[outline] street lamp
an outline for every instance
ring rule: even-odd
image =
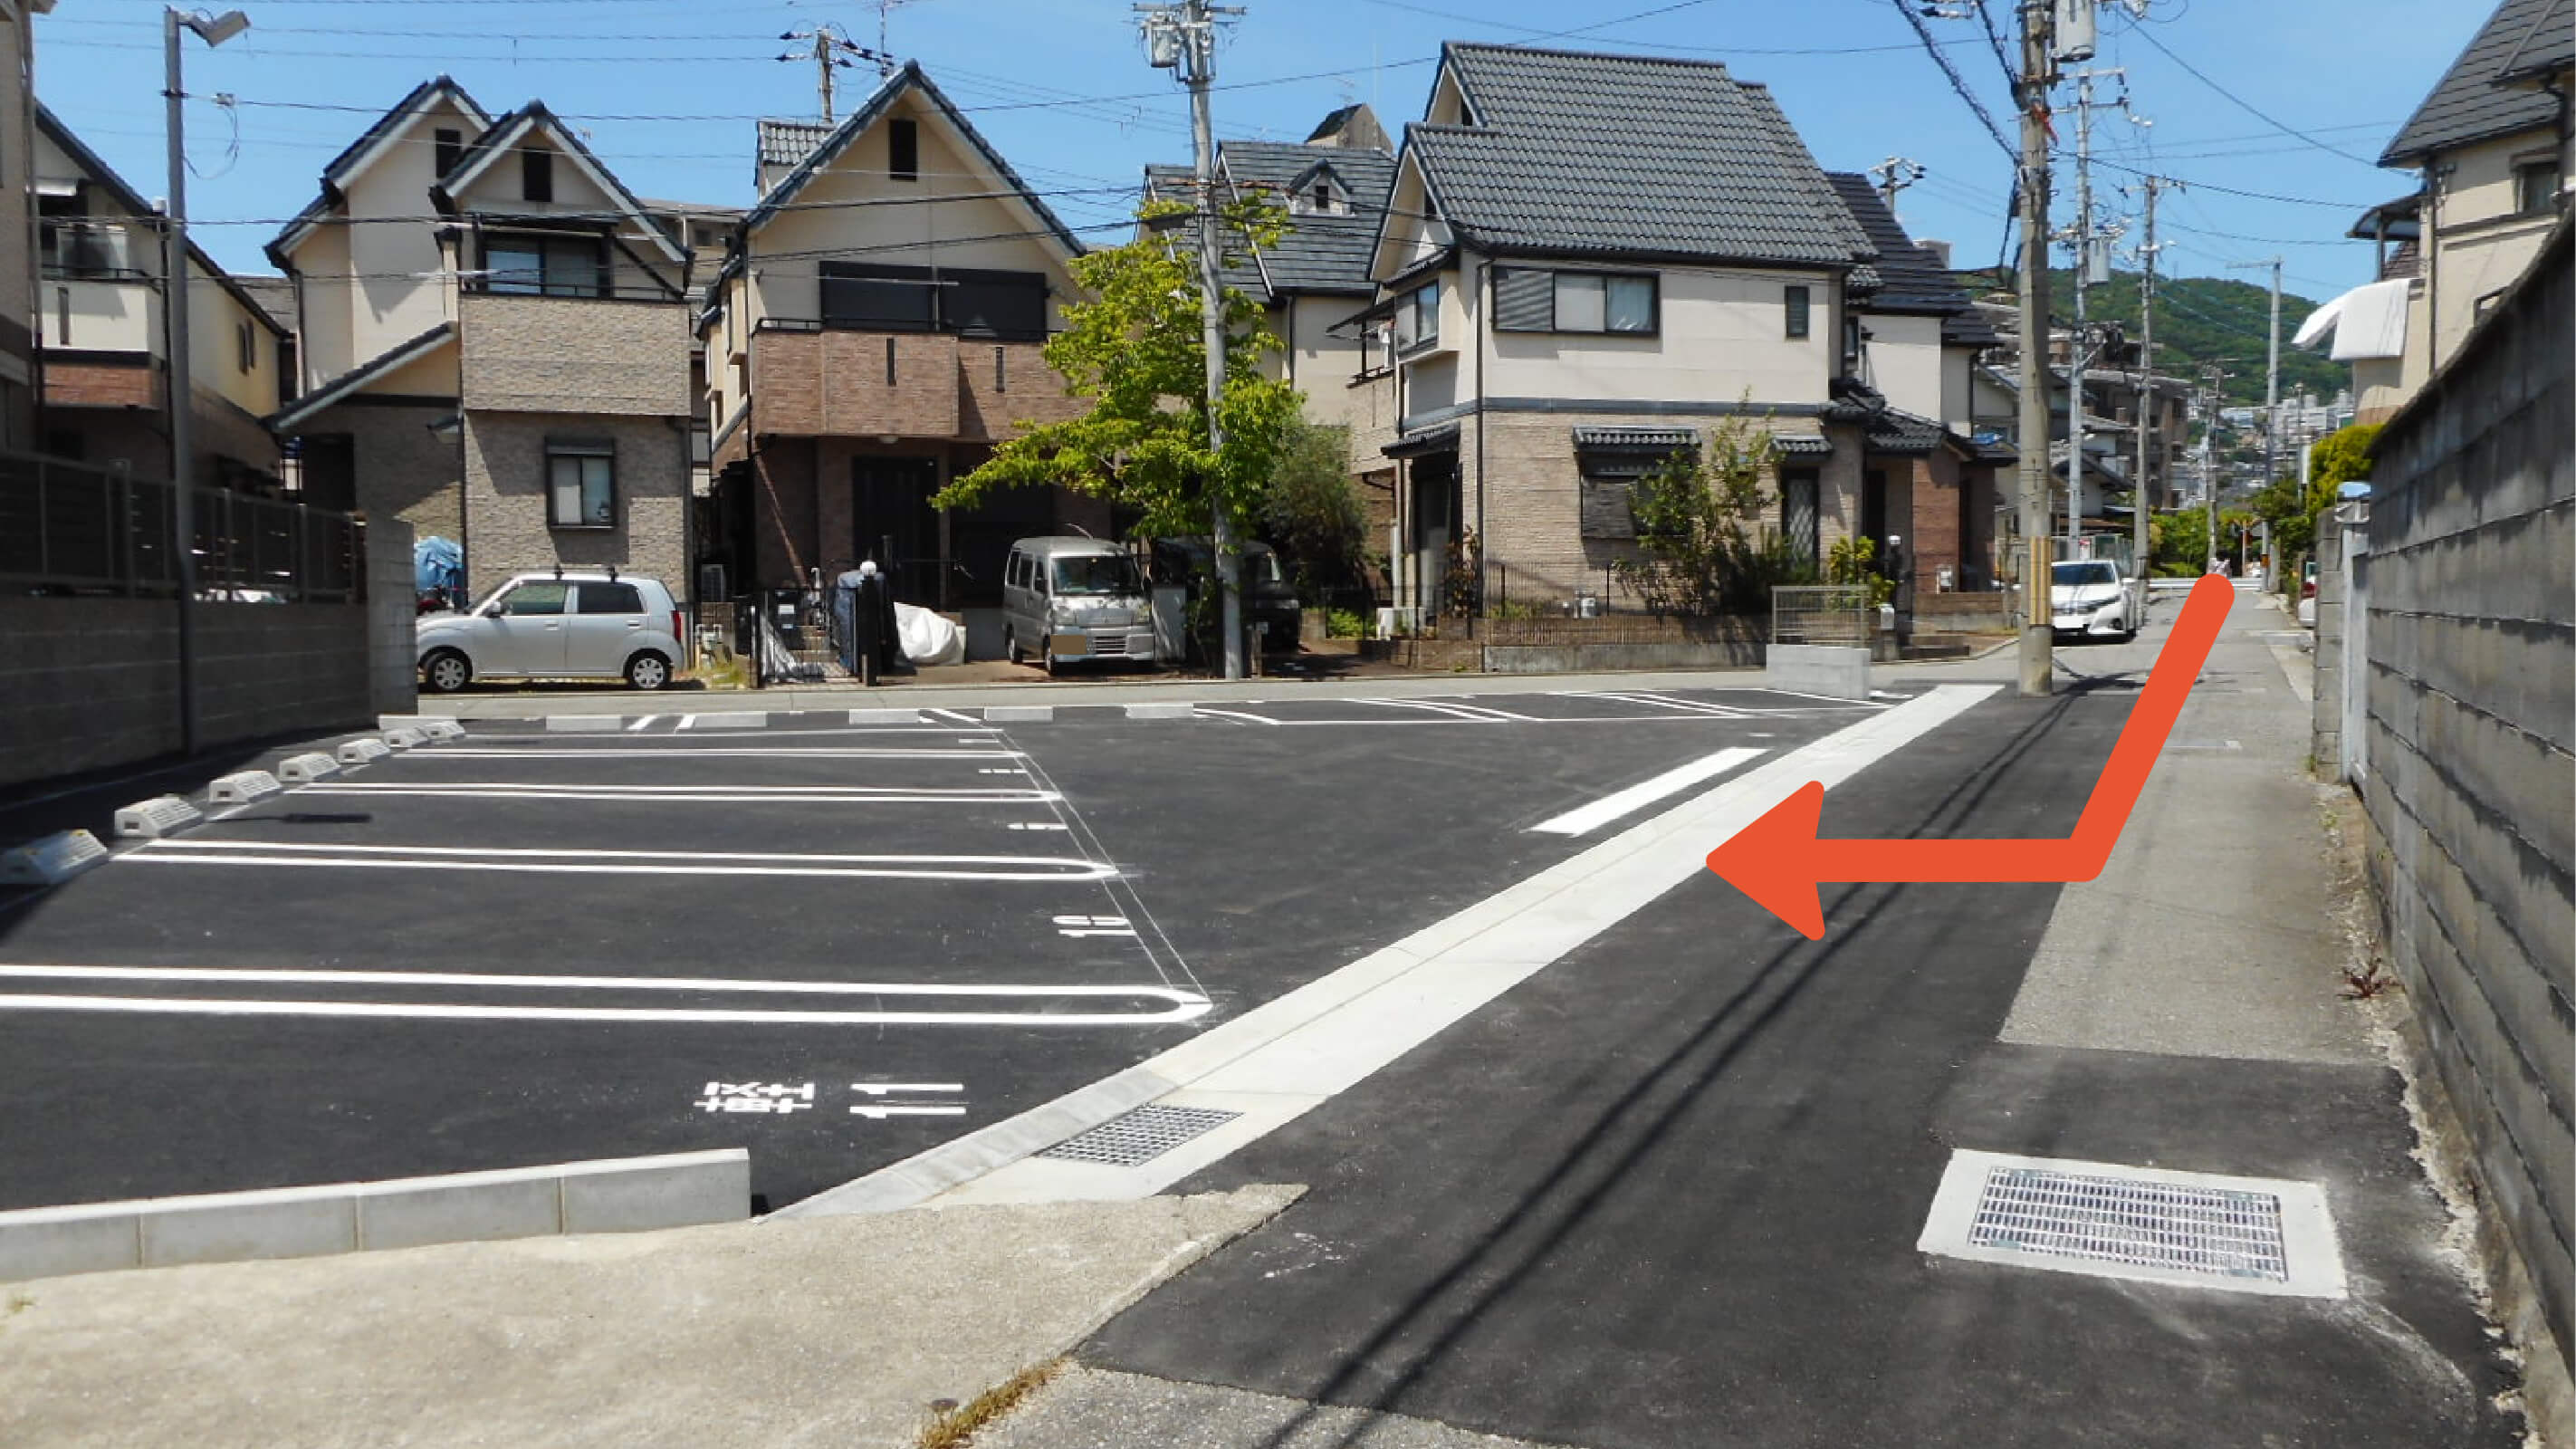
[[[169,413],[174,543],[177,562],[178,610],[178,680],[182,752],[194,753],[198,746],[199,721],[195,686],[194,607],[197,580],[192,439],[193,386],[190,364],[182,61],[180,29],[190,29],[212,48],[249,29],[249,19],[237,10],[217,16],[201,11],[185,14],[165,6],[164,27],[168,208],[165,220],[163,298],[167,358],[163,399]]]

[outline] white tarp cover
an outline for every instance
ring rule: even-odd
[[[2319,307],[2305,320],[2292,340],[2295,346],[2312,346],[2331,331],[2335,335],[2329,358],[2344,362],[2402,357],[2404,350],[2410,283],[2405,279],[2370,284],[2356,288]]]
[[[906,659],[916,665],[945,665],[963,663],[966,655],[965,635],[961,627],[938,613],[898,602],[895,606],[898,639]]]

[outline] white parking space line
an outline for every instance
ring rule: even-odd
[[[627,732],[641,732],[662,717],[658,715],[647,715],[638,718],[631,724],[627,726]]]
[[[1115,864],[1079,858],[1006,855],[859,855],[348,845],[193,839],[158,841],[115,857],[115,862],[172,865],[242,865],[581,874],[855,877],[939,880],[1074,882],[1105,880],[1118,874]]]
[[[1888,705],[1872,701],[1862,701],[1805,692],[1765,687],[1758,691],[1740,691],[1781,695],[1810,700],[1819,700],[1848,709],[1886,709]],[[1753,713],[1771,713],[1772,711],[1754,709]]]
[[[998,787],[914,788],[867,786],[811,786],[538,785],[485,782],[446,784],[383,781],[325,785],[306,789],[303,794],[339,796],[391,795],[432,798],[533,799],[602,801],[777,804],[1045,804],[1057,798],[1052,792],[1037,789]]]
[[[1218,708],[1201,704],[1196,711],[1201,715],[1226,719],[1248,724],[1274,726],[1281,725],[1282,721],[1241,711]]]
[[[1634,692],[1595,692],[1573,692],[1572,697],[1602,699],[1685,714],[1693,714],[1716,718],[1739,719],[1747,717],[1748,712],[1728,707],[1682,700],[1654,694]]]
[[[922,712],[929,715],[949,720],[955,723],[980,728],[990,728],[985,721],[955,710],[935,708],[926,708]]]
[[[898,1093],[906,1094],[940,1092],[951,1093],[962,1093],[965,1089],[964,1083],[895,1083],[862,1082],[850,1084],[852,1089],[859,1092],[879,1096]]]
[[[1766,753],[1762,749],[1729,747],[1683,765],[1532,827],[1534,832],[1578,837],[1667,797],[1718,776]]]
[[[687,731],[694,725],[696,715],[682,715],[674,728],[679,731]]]
[[[1355,698],[1352,702],[1394,708],[1426,711],[1457,719],[1481,723],[1530,722],[1530,716],[1489,708],[1424,700],[1405,700],[1381,698]]]
[[[1140,1025],[1194,1020],[1211,1009],[1205,994],[1160,983],[1046,985],[788,981],[784,980],[245,968],[241,969],[0,964],[0,980],[55,980],[85,982],[156,982],[187,986],[281,985],[716,994],[818,997],[852,996],[988,1004],[977,1009],[887,1009],[860,1011],[512,1006],[481,1003],[404,1003],[0,993],[0,1009],[227,1015],[811,1025]],[[1046,1004],[1122,1000],[1160,1004],[1144,1011],[1066,1012]],[[963,1091],[962,1084],[894,1084],[882,1091]],[[1018,1002],[1033,1003],[1030,1010],[999,1009]]]
[[[458,747],[405,757],[409,763],[479,759],[641,759],[682,760],[705,758],[918,759],[986,760],[1001,758],[1024,758],[1019,752],[982,748],[937,749],[921,748],[702,746],[688,747],[543,749],[519,749],[500,747]]]

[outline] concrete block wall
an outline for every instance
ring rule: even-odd
[[[175,754],[180,748],[176,605],[170,600],[94,598],[0,599],[0,786]],[[196,611],[201,746],[213,746],[282,733],[364,724],[374,715],[365,605],[205,604]]]
[[[2318,563],[2314,609],[2314,626],[2311,760],[2314,772],[2320,779],[2341,779],[2345,705],[2344,652],[2346,593],[2344,570],[2344,526],[2335,509],[2329,508],[2318,517],[2314,548]]]
[[[675,417],[600,414],[467,412],[463,425],[469,535],[465,538],[470,590],[478,593],[518,571],[565,566],[614,566],[662,580],[684,601],[691,587],[686,568],[689,465],[686,434]],[[548,520],[547,443],[553,437],[609,440],[615,449],[616,523],[606,529],[556,528]]]
[[[2386,427],[2373,451],[2366,678],[2346,682],[2367,692],[2366,768],[2359,786],[2371,826],[2368,866],[2387,946],[2444,1091],[2464,1127],[2486,1200],[2530,1280],[2562,1370],[2571,1366],[2570,1306],[2576,1306],[2576,1101],[2576,826],[2567,807],[2576,787],[2576,457],[2571,457],[2571,231],[2563,223],[2549,249],[2457,355]]]
[[[459,299],[460,375],[463,407],[475,411],[694,417],[698,407],[689,394],[689,318],[685,303],[468,293]]]

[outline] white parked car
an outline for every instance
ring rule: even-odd
[[[495,588],[466,611],[422,615],[417,624],[417,655],[424,684],[433,692],[453,693],[474,679],[621,678],[640,691],[665,687],[687,660],[682,614],[670,591],[660,581],[610,570],[519,574]]]
[[[2053,565],[2051,599],[2054,632],[2061,636],[2111,637],[2126,643],[2137,631],[2136,606],[2114,563],[2098,560],[2058,562]]]

